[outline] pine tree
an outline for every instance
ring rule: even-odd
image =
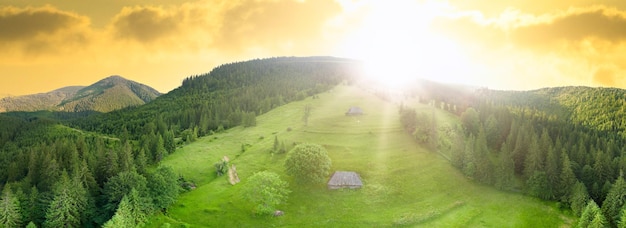
[[[597,204],[593,200],[589,200],[589,201],[586,206],[582,213],[577,225],[577,227],[584,228],[591,227],[593,223],[594,220],[596,220],[596,223],[603,220],[603,216],[601,211]],[[600,218],[596,217],[600,216]]]
[[[485,129],[488,143],[489,147],[493,149],[497,149],[500,145],[497,144],[500,142],[501,135],[500,137],[500,131],[497,119],[495,118],[494,114],[490,114],[485,123]]]
[[[164,147],[168,154],[170,154],[174,152],[176,148],[176,145],[174,139],[174,134],[172,130],[167,130],[163,136],[164,143]]]
[[[558,186],[560,190],[559,193],[561,202],[570,202],[570,198],[572,197],[573,190],[576,184],[577,180],[571,166],[571,163],[567,154],[564,150],[561,155],[562,157],[562,165],[560,174],[559,178],[559,182]]]
[[[570,206],[575,215],[581,215],[587,203],[590,199],[590,197],[587,190],[585,186],[582,182],[578,181],[574,186],[572,190],[572,195],[569,200]]]
[[[145,174],[146,172],[146,168],[148,164],[148,160],[145,149],[141,148],[143,149],[140,149],[135,160],[136,168],[138,173]]]
[[[543,158],[541,157],[542,153],[540,150],[541,150],[538,140],[534,134],[531,139],[531,143],[528,150],[528,156],[526,157],[524,171],[524,176],[528,179],[537,172],[544,171],[544,167]]]
[[[164,141],[162,136],[160,135],[158,135],[156,141],[156,142],[153,153],[154,153],[154,162],[157,163],[161,161],[167,154],[167,152],[163,144],[164,144]]]
[[[556,199],[558,189],[558,185],[560,177],[559,164],[558,165],[559,160],[556,152],[553,147],[549,147],[547,154],[545,170],[546,174],[547,182],[546,186],[548,191],[546,193],[548,199],[552,200]]]
[[[130,206],[128,200],[128,199],[125,195],[121,201],[118,206],[116,211],[113,217],[102,226],[104,228],[130,227],[135,227],[136,225],[133,218],[132,218]]]
[[[496,173],[497,179],[495,184],[497,188],[502,190],[512,188],[514,184],[514,162],[512,158],[511,147],[505,141],[501,147],[500,157],[497,171]]]
[[[626,228],[626,207],[621,210],[620,218],[618,224],[618,228]]]
[[[493,171],[491,162],[489,158],[489,149],[488,147],[485,133],[484,128],[480,127],[478,136],[476,139],[474,152],[476,169],[475,178],[480,182],[484,183],[491,184],[493,179],[492,175]]]
[[[133,188],[130,193],[126,195],[130,209],[130,217],[134,220],[134,224],[138,225],[138,226],[142,224],[147,221],[148,217],[154,210],[154,206],[150,198],[139,195],[141,194],[137,190]]]
[[[126,141],[120,149],[119,152],[118,156],[119,160],[119,172],[129,171],[135,168],[135,166],[132,153],[132,148],[129,141]]]
[[[602,204],[602,212],[608,221],[612,226],[616,226],[619,219],[620,213],[626,202],[626,182],[621,174],[617,179],[615,183],[606,197]]]
[[[474,151],[474,144],[476,140],[475,139],[473,135],[470,135],[468,139],[465,140],[466,144],[465,145],[464,155],[465,153],[464,162],[463,172],[466,176],[474,178],[476,171],[476,169]]]
[[[589,228],[605,228],[608,223],[607,224],[606,218],[601,214],[603,213],[596,213],[593,219],[589,225]]]
[[[54,196],[53,200],[50,204],[46,214],[46,220],[44,224],[45,227],[79,227],[84,219],[83,214],[87,206],[87,192],[78,178],[69,178],[66,172],[63,173],[58,183],[56,184],[53,192]]]
[[[14,195],[9,187],[5,187],[2,194],[2,198],[0,200],[0,226],[5,227],[20,227],[22,223],[22,215],[20,209],[20,205],[19,201],[15,195]]]

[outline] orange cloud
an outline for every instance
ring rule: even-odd
[[[59,10],[49,5],[44,7],[35,8],[29,7],[25,8],[5,7],[0,8],[0,40],[3,41],[5,48],[17,49],[27,53],[35,53],[63,49],[59,46],[80,44],[87,41],[87,29],[90,23],[89,18],[75,14]]]
[[[217,32],[215,47],[238,51],[251,46],[275,48],[279,48],[286,43],[295,43],[295,44],[321,41],[324,27],[329,20],[341,13],[341,8],[339,4],[331,0],[299,1],[267,1],[245,0],[225,10],[222,15],[220,28]]]
[[[121,38],[134,39],[141,42],[150,42],[178,31],[181,20],[180,16],[175,13],[167,12],[161,8],[151,7],[135,7],[133,8],[124,8],[121,13],[116,16],[113,21],[113,26],[116,36]]]
[[[533,47],[547,48],[559,42],[579,42],[589,38],[593,38],[613,42],[620,42],[626,40],[626,13],[607,9],[603,7],[598,9],[576,10],[555,17],[549,21],[519,27],[512,32],[511,36],[514,41],[524,46]]]
[[[593,81],[602,85],[609,86],[614,86],[616,83],[615,73],[613,69],[610,69],[606,67],[602,67],[595,71],[593,75]]]

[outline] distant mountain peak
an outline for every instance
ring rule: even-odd
[[[133,81],[127,79],[119,75],[111,75],[88,86],[70,86],[57,89],[46,93],[42,93],[17,97],[8,97],[0,99],[0,112],[9,111],[37,111],[42,110],[75,112],[84,111],[92,111],[107,112],[131,106],[141,105],[149,102],[162,94],[158,91],[146,85]]]

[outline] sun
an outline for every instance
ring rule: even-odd
[[[430,25],[434,19],[445,12],[447,4],[433,1],[420,2],[407,0],[398,1],[365,1],[361,3],[366,12],[360,25],[345,41],[342,47],[347,56],[362,60],[364,64],[363,70],[365,75],[382,85],[397,88],[410,83],[420,78],[451,82],[458,82],[462,79],[463,71],[469,63],[452,40],[432,32]]]

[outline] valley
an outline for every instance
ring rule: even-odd
[[[240,126],[217,134],[201,138],[197,141],[178,149],[160,164],[171,166],[187,179],[196,181],[198,188],[182,195],[168,211],[168,216],[160,215],[152,218],[146,227],[160,227],[165,223],[195,227],[271,226],[292,227],[304,226],[345,227],[363,226],[372,227],[406,226],[457,227],[477,226],[484,227],[555,227],[569,225],[575,219],[556,208],[555,203],[543,201],[517,193],[501,191],[469,180],[443,157],[417,144],[403,130],[399,121],[398,104],[387,102],[355,86],[338,86],[330,91],[318,95],[316,99],[308,98],[279,107],[257,118],[257,126],[246,128]],[[277,208],[286,212],[282,217],[258,216],[251,213],[252,206],[243,199],[240,192],[248,177],[256,172],[268,170],[278,173],[284,179],[289,180],[283,166],[286,155],[271,153],[274,136],[288,145],[304,142],[315,143],[325,146],[332,160],[332,170],[349,170],[359,172],[364,182],[362,190],[329,190],[323,185],[310,188],[295,185],[293,181],[288,182],[292,191],[286,204]],[[241,183],[231,187],[225,176],[216,177],[212,164],[224,156],[231,157],[231,164],[236,164]],[[439,110],[435,110],[441,124],[459,125],[460,121],[449,113]],[[360,106],[366,113],[361,116],[353,117],[345,116],[344,112],[351,106]],[[313,107],[307,127],[302,120],[305,105]],[[434,108],[416,103],[416,109],[429,110]]]

